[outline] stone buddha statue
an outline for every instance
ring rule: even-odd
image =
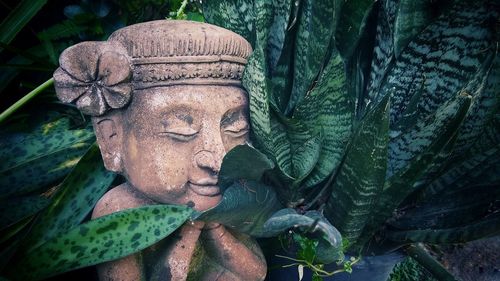
[[[90,114],[106,169],[124,175],[126,182],[108,191],[97,204],[93,212],[93,218],[130,208],[156,204],[185,204],[200,212],[215,206],[221,201],[221,191],[217,185],[221,162],[226,152],[235,146],[247,142],[249,129],[247,92],[241,87],[241,77],[252,47],[245,39],[230,31],[209,24],[185,21],[160,20],[129,26],[114,32],[106,42],[83,42],[69,48],[60,55],[60,66],[54,74],[57,95],[61,101],[74,104],[85,114]],[[218,224],[193,221],[187,223],[167,238],[139,253],[99,265],[98,273],[101,280],[263,280],[266,274],[265,258],[254,239]]]

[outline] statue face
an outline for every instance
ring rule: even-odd
[[[221,200],[221,191],[217,185],[218,174],[224,154],[237,145],[245,143],[248,139],[249,125],[247,115],[247,94],[240,88],[228,86],[207,86],[181,85],[176,86],[152,88],[135,92],[131,103],[123,116],[123,140],[122,153],[123,173],[131,185],[147,197],[161,203],[186,204],[193,206],[197,210],[204,210],[216,205]]]

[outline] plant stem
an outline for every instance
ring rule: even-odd
[[[444,281],[457,281],[457,279],[449,272],[433,257],[426,251],[420,243],[416,244],[412,244],[408,246],[405,250],[410,257],[411,257],[432,274],[436,279]]]
[[[0,123],[2,123],[12,114],[37,95],[49,87],[53,85],[55,79],[51,78],[30,92],[0,114]]]
[[[188,2],[187,0],[183,0],[183,2],[182,2],[180,7],[176,14],[176,19],[179,19],[180,15],[184,13],[185,7],[186,7]]]

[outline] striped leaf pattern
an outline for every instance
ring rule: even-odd
[[[287,114],[291,113],[295,107],[304,97],[311,87],[314,81],[318,76],[325,60],[327,56],[330,40],[335,29],[335,25],[336,21],[332,20],[339,8],[338,1],[321,1],[303,0],[301,2],[300,15],[298,19],[298,27],[295,42],[294,66],[293,73],[293,84],[289,102],[285,112]]]
[[[492,43],[492,38],[489,25],[490,19],[494,16],[494,12],[488,11],[484,4],[479,2],[457,1],[453,8],[447,13],[439,17],[410,42],[393,68],[388,74],[387,79],[379,92],[379,99],[389,93],[392,97],[391,118],[391,124],[397,123],[413,95],[420,89],[422,84],[424,88],[421,99],[418,105],[418,118],[422,119],[431,114],[441,105],[455,95],[478,69],[489,53],[477,50],[487,50]]]
[[[381,192],[385,178],[386,168],[388,134],[389,124],[389,100],[387,96],[377,107],[367,115],[355,134],[351,143],[344,162],[333,184],[333,190],[327,204],[325,211],[327,217],[338,229],[342,234],[343,237],[349,241],[355,241],[360,234],[368,218],[376,199],[377,195]]]
[[[332,57],[319,79],[317,84],[297,107],[292,118],[302,121],[311,132],[321,134],[323,140],[318,161],[312,172],[302,184],[306,187],[310,187],[322,181],[339,165],[351,133],[354,108],[353,102],[346,93],[346,80],[343,62],[339,54],[332,54]]]

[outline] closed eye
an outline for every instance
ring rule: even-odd
[[[229,127],[225,129],[224,128],[224,133],[227,135],[232,137],[235,138],[241,137],[247,134],[249,130],[247,125],[246,127],[240,128]]]
[[[179,127],[177,128],[170,128],[163,132],[161,132],[157,135],[164,136],[166,136],[178,141],[182,141],[184,142],[189,141],[193,139],[197,136],[198,132],[198,131],[192,128],[188,127]]]

